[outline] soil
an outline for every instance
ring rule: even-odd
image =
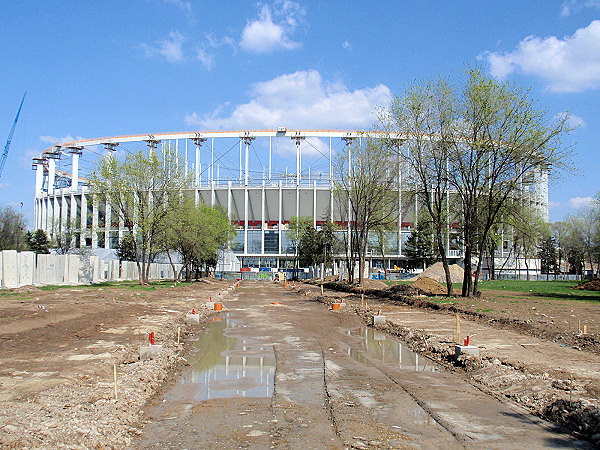
[[[549,299],[525,293],[501,291],[485,291],[479,298],[424,298],[418,295],[411,295],[410,289],[416,287],[416,282],[402,288],[395,286],[388,291],[372,292],[368,304],[372,311],[382,310],[388,321],[381,329],[400,336],[418,351],[465,371],[473,382],[480,383],[485,390],[503,398],[508,398],[526,407],[536,414],[558,422],[600,444],[600,334],[600,302]],[[461,318],[461,339],[468,334],[482,352],[482,360],[454,360],[453,342],[457,342],[456,331],[456,314]],[[346,297],[345,302],[367,320],[369,312],[361,308],[359,296]],[[338,295],[330,291],[325,302]],[[583,325],[587,325],[588,334],[583,334]]]
[[[426,277],[434,280],[440,283],[446,283],[445,273],[442,262],[436,262],[425,270],[420,274],[416,277],[409,279],[409,281],[415,281],[421,278]],[[463,281],[464,271],[462,267],[456,264],[454,264],[449,266],[452,283],[459,283]]]
[[[108,287],[79,287],[45,290],[29,287],[0,292],[0,448],[14,448],[33,447],[56,448],[126,447],[138,433],[144,416],[143,406],[173,370],[186,362],[181,356],[182,346],[177,344],[177,328],[182,329],[182,338],[187,338],[189,333],[182,319],[185,313],[195,307],[204,317],[214,313],[202,308],[209,296],[219,297],[228,282],[209,282],[177,287],[173,284],[154,290],[141,289],[137,286]],[[155,360],[139,361],[139,347],[147,344],[150,331],[155,331],[156,343],[165,346],[162,354]],[[117,370],[117,400],[114,388],[114,366]]]
[[[246,282],[233,291],[228,282],[210,281],[148,290],[133,286],[79,287],[50,290],[34,288],[0,292],[0,447],[5,448],[236,448],[241,447],[330,448],[456,448],[493,446],[499,448],[537,448],[547,446],[588,448],[592,445],[556,431],[548,423],[532,417],[523,408],[552,420],[600,446],[598,321],[599,305],[585,302],[562,302],[518,297],[508,293],[449,305],[441,298],[407,297],[410,287],[382,290],[375,285],[367,291],[368,306],[362,306],[360,293],[327,291],[321,296],[319,287],[298,284],[293,291],[271,283]],[[204,304],[210,298],[223,301],[225,312],[241,324],[227,333],[228,339],[235,334],[273,351],[275,362],[274,392],[271,398],[244,397],[172,403],[165,394],[188,366],[186,357],[195,349],[194,339],[203,334],[202,325],[221,318]],[[482,351],[481,359],[453,356],[456,308],[461,308],[462,335],[470,334]],[[403,350],[392,362],[384,356],[397,345],[420,351],[421,367],[431,367],[428,356],[444,369],[435,373],[398,367],[398,357],[414,362]],[[139,350],[153,330],[164,351],[156,359],[139,361]],[[591,333],[584,337],[573,328],[560,331],[556,321],[571,314],[588,324]],[[378,309],[388,320],[374,330],[365,326]],[[185,325],[184,317],[193,307],[201,313],[200,325]],[[336,300],[345,302],[341,312],[329,312],[325,306]],[[476,311],[485,300],[498,313]],[[552,339],[539,331],[560,332],[561,340]],[[117,367],[117,399],[112,370]],[[178,327],[185,345],[177,344]],[[390,336],[398,336],[402,344],[394,344]]]
[[[600,279],[597,278],[592,280],[582,283],[574,288],[575,289],[583,290],[596,291],[600,291]]]
[[[431,278],[424,276],[420,276],[416,281],[412,283],[412,287],[416,288],[423,292],[426,295],[443,295],[447,293],[447,287],[443,286],[438,282]]]

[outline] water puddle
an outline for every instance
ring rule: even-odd
[[[348,331],[348,334],[359,339],[361,349],[348,348],[348,355],[360,362],[364,364],[369,364],[363,353],[371,357],[393,365],[402,370],[415,371],[438,372],[439,368],[429,359],[421,356],[410,349],[400,341],[386,334],[369,327],[361,327],[357,329]]]
[[[273,394],[275,366],[275,360],[272,346],[263,344],[245,334],[253,327],[245,327],[240,321],[236,321],[230,314],[224,314],[208,324],[206,332],[199,337],[195,348],[188,357],[190,368],[186,370],[179,381],[165,396],[165,401],[189,400],[201,401],[218,398],[247,397],[269,397]]]

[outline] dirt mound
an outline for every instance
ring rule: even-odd
[[[385,283],[381,281],[377,280],[369,279],[364,279],[363,282],[363,288],[367,290],[385,290],[389,288],[389,286]]]
[[[442,262],[437,262],[432,265],[416,277],[411,280],[413,281],[425,277],[432,279],[440,283],[446,283],[444,268]],[[463,281],[464,273],[463,268],[456,264],[454,264],[449,266],[451,277],[452,283],[459,283]]]
[[[408,284],[398,284],[391,287],[390,290],[393,294],[411,296],[418,295],[422,293],[420,290],[412,285]]]
[[[420,276],[416,281],[412,283],[412,286],[419,289],[428,295],[443,295],[447,293],[447,288],[441,285],[440,283],[433,279],[425,276]]]
[[[322,281],[323,283],[334,282],[338,281],[338,279],[339,277],[335,275],[331,275],[329,276],[325,276]],[[319,281],[321,281],[320,279]]]
[[[596,291],[600,291],[600,279],[596,278],[580,284],[577,286],[573,288],[575,289],[583,290]]]

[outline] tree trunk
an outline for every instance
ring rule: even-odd
[[[166,252],[171,266],[173,271],[175,281],[180,281],[178,273],[172,259],[169,251],[167,249],[167,252]]]
[[[472,250],[470,245],[465,245],[464,268],[464,273],[462,289],[461,295],[464,297],[469,297],[472,293],[472,266],[471,262]]]
[[[438,249],[438,252],[440,256],[442,264],[444,269],[448,296],[453,296],[453,287],[450,270],[449,268],[448,261],[445,248],[443,242],[443,236],[439,230],[436,233],[436,237]]]

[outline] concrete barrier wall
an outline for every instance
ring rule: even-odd
[[[124,261],[120,263],[116,260],[110,261],[104,261],[96,256],[37,254],[33,252],[18,252],[14,250],[0,251],[0,288],[6,289],[30,285],[72,285],[97,283],[105,281],[120,281],[124,280],[133,281],[138,280],[138,268],[135,262]],[[154,280],[173,279],[173,269],[170,264],[152,263],[150,270],[150,278]],[[180,270],[182,266],[176,263],[176,271]]]

